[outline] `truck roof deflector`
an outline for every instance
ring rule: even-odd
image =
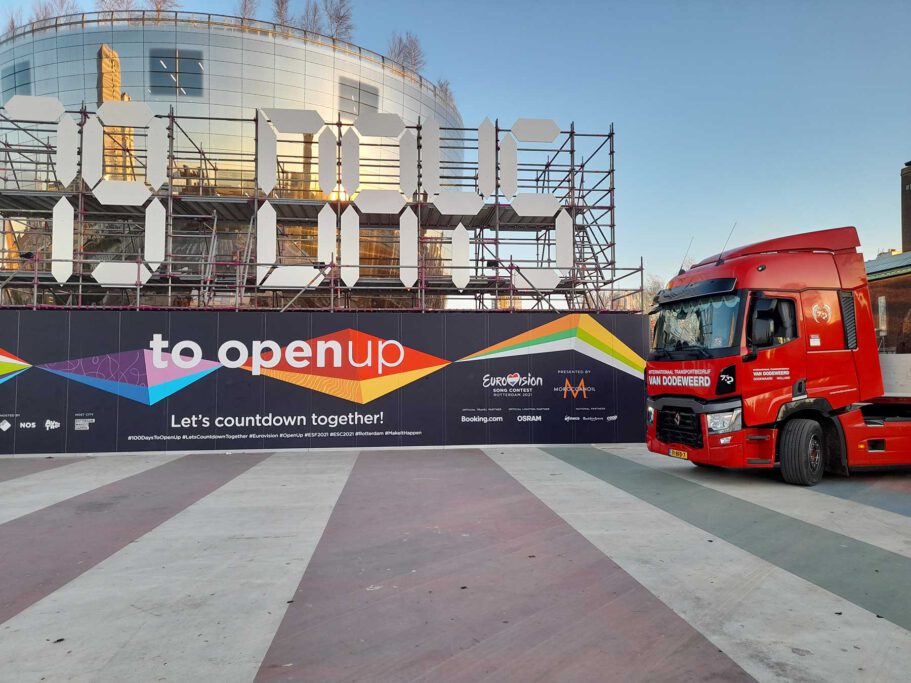
[[[736,278],[719,278],[687,283],[679,287],[659,291],[655,298],[655,302],[659,305],[672,302],[705,296],[728,293],[734,291],[736,287]]]

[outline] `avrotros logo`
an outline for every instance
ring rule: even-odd
[[[397,340],[380,338],[352,329],[347,329],[306,341],[296,340],[283,347],[273,340],[255,340],[248,346],[237,340],[224,341],[218,349],[218,360],[224,367],[245,369],[255,375],[264,375],[351,401],[364,404],[446,366],[449,361],[406,347]],[[154,368],[167,369],[171,363],[182,369],[190,369],[202,362],[202,348],[195,342],[186,340],[175,343],[168,354],[164,353],[171,344],[157,333],[150,343]]]

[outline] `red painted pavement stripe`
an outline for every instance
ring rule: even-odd
[[[361,454],[260,669],[257,680],[360,681],[544,681],[749,679],[744,671],[481,452],[433,450]]]
[[[51,469],[84,460],[84,458],[0,458],[0,482],[6,481],[39,472]]]
[[[232,455],[206,454],[190,455],[101,487],[0,525],[0,623],[5,621],[62,586],[269,456],[265,453]]]

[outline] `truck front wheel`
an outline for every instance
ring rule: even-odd
[[[781,431],[779,453],[782,476],[787,483],[805,486],[813,486],[821,480],[825,469],[825,448],[822,428],[818,422],[810,419],[794,418],[787,422]]]

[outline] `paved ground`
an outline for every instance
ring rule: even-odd
[[[166,456],[116,456],[75,459],[0,459],[0,681],[637,681],[735,680],[906,681],[911,668],[911,473],[889,473],[828,480],[812,490],[786,486],[770,474],[713,471],[648,453],[640,446],[613,446]]]

